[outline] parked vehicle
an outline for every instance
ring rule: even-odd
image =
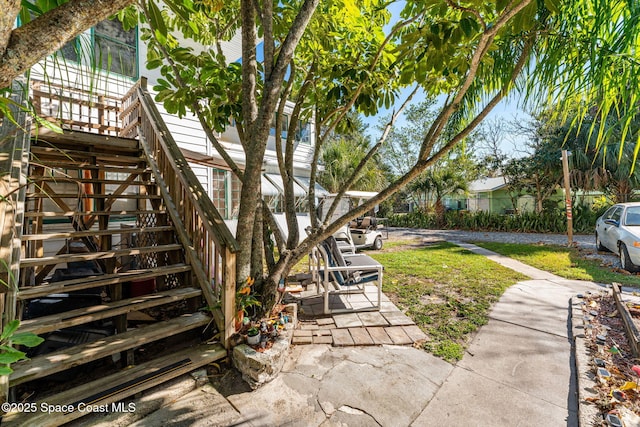
[[[630,272],[636,272],[640,271],[640,202],[635,202],[631,203],[623,203],[617,204],[608,209],[596,222],[595,232],[596,246],[597,250],[602,251],[610,251],[619,254],[622,268]]]
[[[384,229],[380,223],[382,219],[376,217],[377,208],[374,208],[368,215],[356,218],[348,223],[334,235],[342,252],[355,252],[356,249],[367,248],[371,248],[375,250],[380,250],[383,245],[383,237],[388,237],[383,234]],[[342,198],[337,208],[332,217],[334,219],[338,218],[346,213],[352,208],[377,195],[377,192],[353,191],[347,191]],[[335,195],[326,195],[320,206],[320,217],[324,218],[329,207],[333,202]]]

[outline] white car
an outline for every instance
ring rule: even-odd
[[[596,247],[599,251],[607,250],[619,254],[622,268],[630,272],[636,272],[640,271],[640,202],[616,204],[610,208],[597,220],[595,229]]]

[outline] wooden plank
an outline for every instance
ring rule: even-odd
[[[56,293],[63,293],[109,285],[137,280],[146,279],[191,271],[191,266],[182,263],[162,267],[139,270],[132,270],[124,272],[103,275],[99,275],[82,278],[50,283],[37,286],[20,288],[18,294],[18,299],[23,300],[31,299],[45,296]]]
[[[115,195],[111,194],[88,194],[84,193],[80,194],[76,193],[51,193],[53,194],[45,193],[27,193],[26,197],[31,199],[40,198],[50,198],[55,197],[63,199],[76,199],[80,198],[95,199],[105,198],[110,199],[113,197],[116,199],[159,199],[162,197],[158,195],[140,194],[123,194],[123,193]]]
[[[91,161],[80,161],[76,162],[70,161],[47,161],[47,167],[57,169],[62,169],[77,170],[88,169],[103,170],[107,172],[124,173],[137,173],[141,174],[147,171],[145,168],[140,168],[112,166],[106,164],[96,165]]]
[[[47,91],[37,90],[33,89],[33,96],[45,98],[55,99],[67,104],[71,103],[74,104],[87,107],[103,109],[115,111],[119,111],[119,107],[116,105],[110,105],[106,103],[100,102],[97,103],[93,101],[80,99],[67,96],[61,96],[60,94]],[[81,88],[78,92],[84,92]],[[102,95],[98,98],[104,98]]]
[[[114,374],[80,386],[74,389],[59,393],[36,403],[36,407],[40,408],[42,403],[53,405],[63,405],[76,404],[76,410],[67,413],[59,412],[51,414],[39,411],[35,413],[9,413],[3,417],[3,426],[32,426],[36,425],[42,427],[59,426],[81,417],[90,412],[77,410],[78,403],[94,405],[108,405],[165,382],[171,379],[226,357],[227,353],[223,346],[202,344],[196,347],[188,349],[132,367],[127,368],[120,373]],[[91,399],[95,394],[107,390],[111,391],[102,397]],[[165,371],[161,368],[173,366]]]
[[[196,328],[207,325],[211,319],[203,313],[194,313],[139,328],[91,342],[60,350],[22,362],[12,365],[13,372],[10,377],[10,387],[20,384],[96,360],[161,339]]]
[[[41,117],[44,119],[58,125],[62,124],[71,127],[81,128],[88,129],[95,129],[99,132],[112,132],[116,133],[120,132],[120,127],[116,126],[109,126],[92,123],[90,123],[83,121],[68,119],[61,119],[57,117]]]
[[[223,334],[225,347],[230,349],[231,343],[231,338],[235,333],[236,297],[236,254],[225,248],[222,256],[223,270],[223,293],[222,297],[223,303]],[[219,329],[222,325],[218,324]]]
[[[173,230],[173,226],[159,226],[155,227],[125,228],[120,228],[101,230],[92,230],[48,233],[34,234],[26,234],[22,236],[22,241],[31,241],[57,239],[82,237],[89,236],[98,236],[118,234],[147,233],[153,233]]]
[[[57,314],[32,319],[24,320],[19,329],[20,332],[31,332],[36,334],[40,334],[66,328],[127,313],[134,311],[166,304],[173,302],[195,297],[199,296],[203,293],[200,289],[192,288],[179,288],[171,290],[113,302],[69,311]]]
[[[127,210],[105,211],[93,211],[81,212],[70,210],[57,212],[50,211],[40,212],[35,212],[31,211],[25,212],[24,216],[29,218],[46,217],[72,217],[76,215],[83,215],[87,214],[94,215],[119,216],[130,216],[152,214],[165,214],[166,210]]]
[[[40,177],[36,178],[31,176],[32,180],[51,182],[64,183],[70,182],[79,183],[102,183],[106,185],[120,185],[125,183],[128,181],[121,180],[103,179],[77,178],[57,177],[51,176],[46,177]],[[144,186],[152,185],[156,184],[152,181],[144,181],[136,180],[129,183],[130,187],[132,185]]]
[[[231,233],[211,200],[185,159],[162,118],[149,93],[139,88],[138,93],[142,107],[149,119],[148,123],[156,135],[162,136],[159,141],[167,155],[167,160],[175,174],[174,179],[180,182],[183,187],[189,189],[189,197],[198,201],[193,206],[218,245],[227,247],[234,253],[239,251],[238,243]]]
[[[64,130],[61,134],[45,128],[39,128],[37,136],[37,145],[42,141],[51,143],[62,142],[71,143],[80,146],[104,147],[109,148],[120,148],[139,149],[138,141],[134,139],[111,136],[85,132],[80,131]]]
[[[77,144],[67,144],[71,148],[64,147],[60,147],[59,144],[43,145],[35,145],[29,152],[38,159],[49,158],[54,159],[63,158],[71,160],[77,160],[83,158],[89,158],[107,161],[132,163],[134,164],[141,161],[140,153],[141,149],[137,148],[133,151],[128,151],[121,148],[105,147],[110,148],[109,152],[103,151],[96,151],[95,148],[90,146],[86,147],[89,151],[78,149]]]
[[[164,245],[144,247],[123,249],[113,251],[95,252],[72,254],[66,254],[62,255],[38,258],[26,258],[20,261],[20,267],[26,267],[48,265],[54,265],[68,262],[81,261],[86,261],[112,258],[120,256],[146,254],[148,253],[163,252],[182,249],[181,244],[172,244],[168,245]]]

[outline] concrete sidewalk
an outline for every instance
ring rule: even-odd
[[[377,346],[338,348],[325,345],[294,346],[290,357],[282,372],[275,380],[252,392],[247,390],[224,391],[224,396],[210,385],[199,389],[141,420],[138,426],[192,426],[239,425],[262,426],[284,425],[297,426],[371,426],[543,426],[578,425],[576,389],[570,330],[570,297],[579,292],[602,289],[594,283],[566,280],[472,245],[460,243],[464,247],[532,277],[509,288],[492,310],[489,321],[474,338],[464,357],[455,367],[416,348],[395,346]]]

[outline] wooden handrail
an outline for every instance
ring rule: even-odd
[[[202,289],[209,305],[213,308],[214,317],[227,347],[234,332],[235,304],[235,255],[239,250],[238,244],[179,149],[146,87],[144,78],[122,103],[123,112],[122,117],[124,136],[129,137],[138,136],[161,192],[167,202],[167,210],[176,226],[178,237],[183,244],[187,256],[192,265],[194,274]]]
[[[27,186],[27,171],[30,143],[30,123],[27,119],[28,103],[27,90],[27,84],[24,79],[13,81],[10,108],[14,121],[4,118],[0,131],[0,282],[0,310],[3,315],[0,319],[0,329],[16,318],[17,294],[20,270],[19,265],[20,259],[23,216]],[[0,376],[0,401],[5,402],[8,395],[8,376]]]
[[[118,114],[122,109],[121,104],[121,98],[90,88],[76,87],[55,82],[31,79],[31,89],[32,104],[37,115],[51,122],[58,124],[67,129],[78,130],[94,133],[113,135],[118,135],[122,127]]]
[[[200,182],[189,165],[172,136],[155,105],[149,93],[139,87],[143,109],[150,119],[149,123],[152,127],[155,134],[163,137],[158,140],[165,151],[171,155],[169,159],[180,183],[191,191],[187,195],[195,202],[194,207],[202,218],[206,219],[204,225],[211,233],[216,244],[226,246],[234,253],[239,251],[238,244]]]

